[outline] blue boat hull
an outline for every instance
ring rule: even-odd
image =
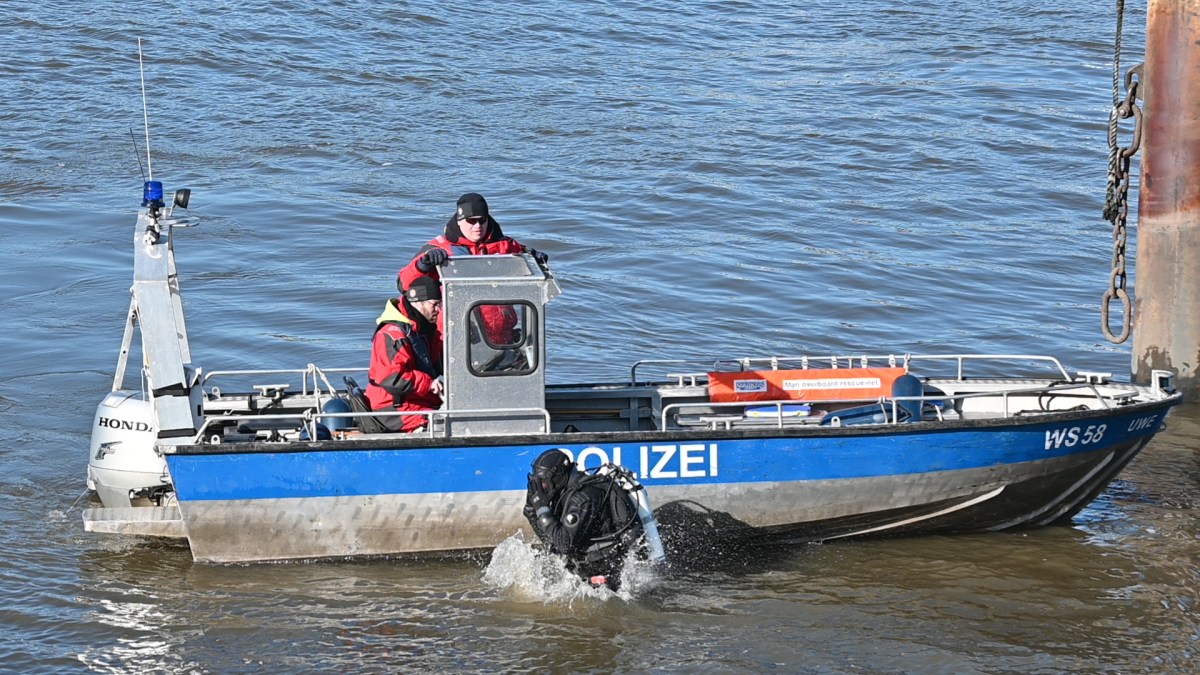
[[[358,442],[181,446],[166,457],[194,558],[215,562],[466,551],[490,548],[526,526],[521,513],[530,461],[547,448],[564,448],[586,467],[613,460],[632,469],[649,491],[665,540],[675,547],[691,546],[694,540],[802,542],[851,537],[995,530],[1067,521],[1095,497],[1160,429],[1170,404],[1119,410],[1067,412],[1025,420],[1018,418],[875,427],[815,428],[606,435],[562,434],[501,439],[478,439],[470,445],[408,437]]]

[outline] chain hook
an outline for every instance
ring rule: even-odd
[[[1106,338],[1111,342],[1117,344],[1125,342],[1129,337],[1131,330],[1129,299],[1127,291],[1123,288],[1114,289],[1105,292],[1102,299],[1101,314],[1102,328]],[[1114,297],[1121,302],[1123,317],[1122,327],[1120,334],[1114,334],[1110,328],[1110,307]]]
[[[1130,143],[1124,147],[1118,147],[1114,128],[1110,134],[1110,170],[1104,216],[1113,226],[1113,243],[1112,268],[1109,287],[1102,296],[1101,319],[1103,334],[1110,343],[1121,344],[1130,336],[1132,313],[1127,289],[1126,254],[1128,218],[1129,212],[1129,191],[1131,183],[1131,159],[1139,151],[1143,128],[1143,114],[1137,103],[1138,80],[1141,76],[1142,64],[1128,70],[1125,79],[1127,93],[1125,99],[1116,102],[1110,120],[1114,125],[1117,118],[1127,119],[1132,117],[1134,122]],[[1119,333],[1113,333],[1110,324],[1110,312],[1113,299],[1120,300],[1122,312],[1122,323]]]

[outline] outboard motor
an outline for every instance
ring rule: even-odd
[[[156,432],[154,428],[152,404],[137,392],[125,391],[111,391],[97,407],[89,448],[87,486],[96,492],[105,508],[132,507],[132,499],[140,497],[159,499],[170,487],[165,459],[155,451]]]

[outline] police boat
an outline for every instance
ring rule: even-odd
[[[86,531],[119,535],[184,538],[197,561],[233,562],[356,556],[451,554],[490,549],[527,525],[522,515],[529,462],[547,449],[560,448],[585,469],[612,463],[628,469],[631,489],[649,493],[668,557],[699,540],[740,545],[800,543],[864,537],[981,532],[1069,523],[1161,429],[1180,396],[1170,385],[1172,373],[1158,371],[1147,386],[1114,381],[1108,374],[1069,370],[1050,356],[961,354],[797,355],[631,363],[625,381],[546,386],[547,306],[561,294],[553,272],[527,255],[453,257],[443,270],[445,403],[418,433],[380,433],[379,416],[364,404],[365,363],[330,367],[302,363],[289,370],[240,371],[201,366],[188,341],[174,248],[189,194],[181,189],[168,208],[159,182],[148,180],[133,235],[134,283],[113,386],[97,407],[86,478],[96,497],[82,515]],[[510,342],[497,343],[481,329],[481,306],[507,305],[519,320]],[[132,351],[135,358],[138,386],[126,386]]]

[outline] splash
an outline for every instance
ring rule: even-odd
[[[518,532],[500,543],[492,553],[491,560],[484,573],[483,582],[492,588],[510,593],[522,600],[536,601],[548,604],[570,603],[583,598],[606,600],[617,598],[628,601],[659,585],[662,577],[659,568],[632,555],[626,560],[622,570],[623,585],[615,592],[605,587],[593,587],[568,570],[562,557],[548,553],[534,544],[526,541],[523,534]]]

